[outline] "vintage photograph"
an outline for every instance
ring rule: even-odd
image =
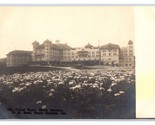
[[[0,6],[0,75],[0,119],[136,119],[136,99],[135,89],[136,84],[135,67],[135,40],[134,7],[130,6]]]

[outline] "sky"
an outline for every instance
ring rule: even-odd
[[[12,6],[1,6],[0,9],[0,58],[5,57],[8,52],[14,50],[32,50],[32,42],[37,41],[43,43],[47,39],[51,40],[53,43],[57,40],[60,40],[61,43],[66,43],[73,47],[80,47],[84,46],[88,43],[98,47],[98,44],[103,45],[108,43],[112,43],[120,45],[120,47],[126,46],[129,40],[134,40],[134,12],[133,7],[129,7],[127,6],[123,7],[119,6],[118,7],[112,6],[70,6]]]

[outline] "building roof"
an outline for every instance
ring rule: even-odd
[[[128,44],[131,45],[133,44],[133,41],[131,40],[129,40]]]
[[[32,53],[32,51],[19,50],[15,50],[10,52],[6,55],[31,55]]]
[[[6,58],[2,58],[1,57],[0,62],[6,62]]]
[[[93,46],[89,43],[84,47],[87,48],[93,48]]]
[[[35,41],[31,44],[39,44],[39,42]]]
[[[119,45],[110,43],[107,44],[102,46],[101,45],[101,49],[119,49],[120,48]]]
[[[73,49],[71,47],[66,44],[64,44],[58,43],[60,44],[52,44],[52,48],[61,49]]]
[[[47,39],[43,42],[46,43],[51,43],[51,41]]]
[[[51,48],[60,49],[73,49],[71,47],[66,44],[58,43],[54,44],[51,44]],[[44,46],[46,45],[42,44],[38,46],[37,49],[44,49],[46,47]]]
[[[42,44],[38,46],[37,49],[44,49],[45,45],[44,47],[44,44]]]

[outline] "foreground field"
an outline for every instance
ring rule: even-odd
[[[7,105],[9,111],[15,115],[16,115],[16,118],[88,118],[99,118],[97,119],[106,118],[135,118],[135,75],[134,71],[128,70],[124,70],[119,68],[111,69],[94,69],[72,70],[57,70],[37,72],[16,73],[8,75],[0,75],[0,97],[1,101]]]

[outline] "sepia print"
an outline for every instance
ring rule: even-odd
[[[133,7],[125,6],[4,6],[0,8],[0,59],[0,118],[3,119],[132,119],[136,118],[135,84],[135,43],[134,12]]]

